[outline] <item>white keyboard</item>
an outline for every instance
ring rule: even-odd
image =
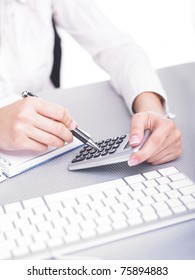
[[[50,258],[56,254],[66,254],[135,235],[159,228],[195,218],[195,184],[182,173],[174,167],[169,167],[146,173],[140,174],[102,183],[72,190],[5,205],[0,207],[0,259],[16,259],[41,258],[45,259]]]

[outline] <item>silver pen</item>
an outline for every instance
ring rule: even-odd
[[[98,145],[85,133],[80,129],[78,128],[73,129],[75,130],[71,130],[72,134],[83,143],[94,148],[99,151],[100,151],[100,149]],[[24,98],[29,97],[39,97],[33,93],[26,91],[25,90],[22,94],[23,99]]]

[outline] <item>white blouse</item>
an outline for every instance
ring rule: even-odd
[[[53,53],[54,37],[52,25],[52,17],[54,18],[56,25],[62,28],[67,32],[86,50],[91,54],[95,62],[106,71],[108,72],[111,78],[111,82],[116,91],[123,96],[130,111],[131,111],[132,103],[136,96],[141,93],[147,91],[155,92],[159,94],[166,100],[166,94],[156,73],[151,67],[147,57],[143,50],[136,44],[129,34],[124,33],[120,31],[114,26],[110,22],[98,8],[93,0],[0,0],[0,97],[3,98],[10,95],[19,94],[24,90],[32,91],[36,93],[51,87],[50,75],[53,63]]]

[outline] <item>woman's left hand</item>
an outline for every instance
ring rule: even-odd
[[[181,133],[172,120],[165,117],[162,114],[150,111],[145,112],[137,113],[133,115],[131,122],[130,137],[129,142],[132,147],[134,147],[140,144],[143,138],[145,129],[150,128],[151,134],[146,142],[143,147],[139,151],[135,153],[130,157],[128,162],[129,166],[133,166],[145,161],[154,165],[163,163],[168,162],[175,159],[181,155]]]

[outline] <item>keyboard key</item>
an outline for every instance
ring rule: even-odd
[[[188,209],[192,209],[190,210],[195,209],[195,202],[192,202],[186,205]]]
[[[167,177],[159,177],[161,178],[156,178],[156,181],[161,185],[166,184],[172,181]]]
[[[170,199],[165,202],[170,206],[171,210],[172,209],[176,207],[183,205],[182,204],[180,200],[176,198],[172,199]]]
[[[96,228],[96,225],[94,221],[92,220],[87,220],[89,221],[84,221],[80,222],[80,226],[81,226],[83,230],[93,229]]]
[[[159,169],[158,172],[164,176],[173,175],[171,174],[179,173],[179,170],[177,168],[173,167],[166,167],[168,168]]]
[[[134,183],[136,184],[131,184],[131,187],[134,191],[139,190],[144,190],[142,189],[146,188],[144,184],[142,183]]]
[[[108,196],[104,201],[104,203],[106,206],[110,206],[116,204],[117,204],[117,199],[114,197],[109,197],[108,199]]]
[[[160,202],[160,201],[164,201],[168,200],[168,196],[164,193],[156,193],[158,194],[154,194],[153,197],[155,200],[155,201]]]
[[[154,213],[151,213],[143,214],[143,217],[144,221],[148,222],[153,221],[158,219],[158,218],[157,214],[153,212]]]
[[[177,214],[177,213],[181,213],[186,211],[187,210],[185,206],[183,205],[182,205],[172,208],[172,211]]]
[[[115,188],[110,188],[112,189],[108,189],[104,191],[105,195],[108,197],[115,197],[113,196],[118,197],[119,193]]]
[[[131,218],[140,217],[141,215],[140,211],[137,209],[132,209],[128,210],[124,212],[127,217],[127,218]]]
[[[96,231],[92,229],[89,229],[81,232],[81,237],[84,239],[90,238],[95,236],[96,235]]]
[[[118,212],[122,212],[126,210],[127,210],[127,205],[126,207],[124,203],[118,203],[116,204],[115,204],[111,206],[112,210],[116,213]]]
[[[150,187],[143,190],[143,192],[144,192],[146,196],[152,196],[158,193],[157,189],[153,187]]]
[[[138,217],[132,217],[128,219],[128,222],[130,226],[135,226],[139,225],[143,223],[143,219],[141,217],[137,216]]]
[[[64,241],[62,238],[52,238],[47,241],[47,245],[49,248],[53,248],[58,247],[63,245]]]
[[[140,174],[136,174],[138,175],[128,176],[130,177],[125,177],[124,180],[130,185],[135,183],[144,182],[146,179]]]
[[[80,238],[79,234],[75,233],[71,234],[68,234],[64,236],[64,239],[66,243],[71,243],[76,242],[80,240]]]
[[[89,206],[86,204],[79,204],[81,205],[76,205],[74,208],[74,209],[76,212],[77,213],[82,213],[86,212],[90,210]]]
[[[108,225],[104,225],[104,226],[97,227],[97,229],[96,229],[98,234],[101,234],[99,235],[104,234],[111,232],[112,231],[112,227]]]
[[[139,211],[142,213],[140,214],[146,215],[152,213],[156,212],[155,211],[153,207],[149,205],[145,205],[147,206],[141,206],[139,209]]]
[[[149,181],[145,181],[144,184],[146,187],[154,187],[158,186],[158,183],[154,180],[147,180]]]
[[[23,201],[24,208],[32,208],[38,206],[43,206],[45,205],[44,200],[40,197],[37,198],[26,200]]]
[[[161,177],[161,175],[156,171],[153,171],[149,172],[143,173],[144,177],[148,180],[155,179]]]
[[[180,189],[179,190],[182,194],[187,195],[187,194],[191,194],[195,193],[195,185],[190,185],[192,186],[183,187]]]
[[[112,225],[115,230],[119,230],[127,227],[128,225],[126,221],[117,221],[119,222],[114,222]]]
[[[0,249],[0,260],[2,260],[11,259],[12,257],[11,251],[9,250],[3,250],[1,251]],[[0,178],[0,183],[1,181],[1,176]]]
[[[114,222],[116,222],[125,221],[126,219],[125,215],[122,213],[114,213],[110,215],[111,220]]]
[[[64,236],[65,232],[62,228],[53,228],[49,230],[49,236],[54,239],[55,238],[59,238]]]
[[[17,243],[20,248],[20,246],[24,246],[28,247],[26,246],[31,246],[36,244],[33,240],[31,236],[23,236],[21,235],[17,237],[16,240]]]
[[[180,200],[185,204],[188,204],[192,202],[195,202],[195,198],[191,195],[185,195],[181,197],[180,196]]]
[[[88,211],[83,213],[84,219],[86,220],[95,219],[98,215],[96,211],[94,210],[90,210]]]
[[[6,213],[17,212],[23,209],[22,205],[20,204],[22,203],[17,202],[15,203],[8,204],[4,206]]]
[[[36,242],[35,244],[31,245],[30,246],[30,251],[34,253],[41,252],[39,251],[44,251],[47,247],[46,243],[44,242]]]
[[[158,213],[157,213],[160,218],[163,218],[168,217],[173,215],[173,213],[170,209],[166,208],[168,209],[159,210]]]
[[[173,190],[169,191],[166,193],[169,198],[177,198],[182,196],[180,192],[177,190]]]
[[[161,193],[165,193],[171,190],[171,187],[166,184],[164,184],[154,187]]]
[[[18,238],[21,237],[21,233],[19,229],[15,229],[13,230],[9,230],[5,232],[5,237],[6,235],[7,240],[11,240],[12,239],[13,240]]]
[[[182,180],[169,183],[169,186],[174,189],[178,189],[183,187],[192,185],[194,183],[190,180],[188,179],[184,179]]]
[[[187,177],[183,174],[181,173],[177,173],[172,175],[171,175],[168,177],[172,180],[170,181],[176,181],[181,180],[186,178]]]
[[[161,210],[161,212],[170,208],[168,206],[165,202],[157,202],[153,204],[153,207],[157,210],[155,211],[160,212]]]
[[[130,194],[133,199],[139,199],[145,197],[145,196],[144,192],[140,191],[135,191]]]
[[[32,235],[32,236],[36,235],[36,234],[38,231],[36,226],[34,225],[30,225],[26,227],[24,227],[21,229],[22,233],[24,236],[28,236]]]
[[[140,201],[142,205],[150,205],[154,203],[155,202],[153,198],[151,197],[146,197],[148,196],[141,198],[138,200]]]
[[[26,255],[28,255],[29,251],[29,248],[26,246],[22,246],[15,248],[12,250],[12,255],[13,253],[14,257],[20,257]]]

